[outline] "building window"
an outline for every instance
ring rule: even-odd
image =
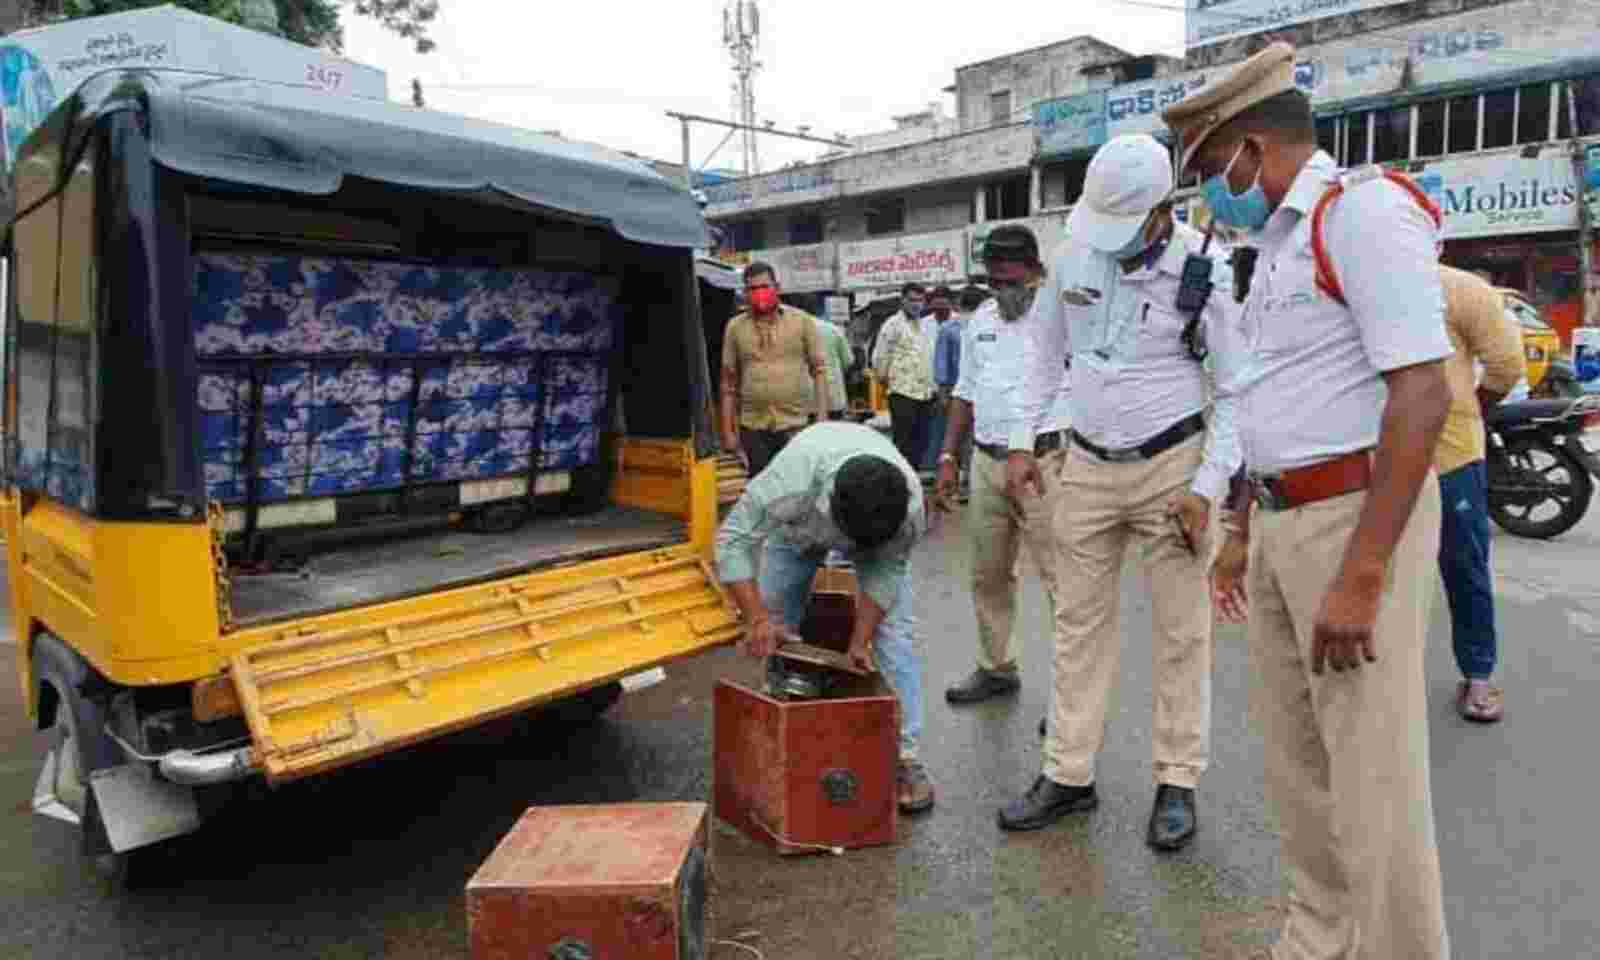
[[[731,250],[740,252],[765,248],[765,224],[762,220],[731,221],[725,225],[725,244]]]
[[[1027,174],[990,183],[984,186],[986,220],[1000,220],[1022,218],[1030,215],[1029,204],[1030,178]]]
[[[1479,97],[1474,95],[1454,98],[1448,102],[1448,153],[1457,153],[1470,152],[1477,149],[1478,139]]]
[[[992,125],[1005,125],[1011,122],[1012,101],[1011,92],[1007,90],[990,94],[990,116]]]
[[[1570,136],[1570,115],[1566,102],[1569,89],[1575,101],[1578,124],[1577,135],[1589,135],[1600,132],[1600,75],[1572,79],[1562,84],[1563,98],[1559,119],[1564,131],[1563,138]]]
[[[1401,106],[1373,112],[1372,162],[1380,163],[1408,159],[1410,154],[1412,106]]]
[[[1446,132],[1447,104],[1442,99],[1423,103],[1417,105],[1416,122],[1416,144],[1415,157],[1431,157],[1440,156],[1446,153]]]
[[[1517,144],[1541,143],[1552,139],[1551,122],[1551,83],[1525,84],[1518,92],[1518,113],[1516,139]]]
[[[1371,114],[1364,112],[1349,115],[1345,119],[1345,154],[1341,161],[1343,166],[1350,167],[1359,166],[1370,162],[1369,147],[1370,143],[1369,134]]]
[[[823,239],[823,220],[820,214],[812,213],[792,216],[788,223],[788,243],[793,245],[821,243]]]
[[[1340,118],[1334,117],[1318,120],[1316,125],[1317,135],[1317,142],[1320,149],[1335,157],[1339,156],[1338,145],[1338,135]]]
[[[1482,136],[1481,149],[1490,149],[1509,146],[1515,142],[1515,130],[1517,114],[1517,90],[1512,89],[1489,92],[1482,96]]]
[[[900,197],[890,198],[875,198],[870,201],[866,211],[866,231],[869,236],[902,233],[905,228],[905,200]]]
[[[1091,156],[1084,156],[1069,160],[1064,166],[1064,205],[1076,204],[1081,198]]]

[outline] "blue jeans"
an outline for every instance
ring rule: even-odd
[[[1451,613],[1454,654],[1463,677],[1469,680],[1486,680],[1492,675],[1498,655],[1492,581],[1489,568],[1489,521],[1486,498],[1486,467],[1482,459],[1439,476],[1442,508],[1439,566]]]
[[[888,610],[874,637],[874,653],[877,666],[898,698],[900,707],[900,754],[902,759],[915,759],[922,723],[922,680],[921,660],[914,646],[915,623],[913,591],[909,569],[899,583],[896,599]],[[805,551],[774,537],[768,537],[759,578],[759,587],[765,604],[778,615],[791,631],[797,631],[804,618],[813,580],[827,553]]]

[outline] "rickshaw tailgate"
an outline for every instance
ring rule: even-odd
[[[274,784],[308,776],[492,718],[564,697],[736,638],[738,619],[701,553],[686,547],[638,554],[526,575],[471,589],[377,607],[272,630],[267,641],[240,649],[232,658],[232,676],[266,776]]]

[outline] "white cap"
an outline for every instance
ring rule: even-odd
[[[1152,210],[1171,194],[1174,184],[1171,158],[1166,147],[1147,133],[1114,137],[1098,149],[1088,166],[1082,196],[1071,212],[1066,224],[1067,235],[1101,251],[1115,251],[1129,243]]]

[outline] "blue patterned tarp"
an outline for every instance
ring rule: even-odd
[[[537,447],[542,471],[568,469],[594,462],[606,409],[607,360],[619,318],[614,286],[608,279],[576,272],[432,267],[347,259],[205,253],[197,257],[193,320],[201,373],[198,390],[208,495],[227,502],[246,497],[243,455],[251,428],[258,428],[258,498],[263,501],[400,486],[409,466],[412,482],[480,478],[528,472]],[[250,423],[252,365],[261,377],[262,411],[259,426]],[[414,414],[416,435],[408,456],[406,438]]]

